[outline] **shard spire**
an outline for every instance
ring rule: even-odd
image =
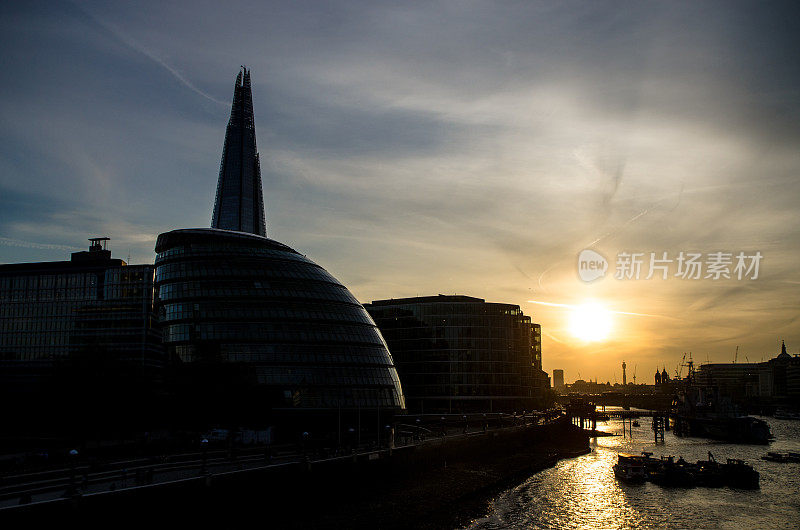
[[[242,67],[236,79],[231,113],[226,131],[212,221],[212,228],[247,232],[266,237],[266,228],[259,157],[256,145],[253,105],[249,70]]]

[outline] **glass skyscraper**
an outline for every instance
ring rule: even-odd
[[[227,131],[211,228],[175,230],[158,236],[155,281],[158,313],[163,327],[163,342],[171,358],[178,363],[178,387],[193,405],[190,413],[205,421],[260,424],[300,421],[315,415],[337,423],[352,422],[353,411],[378,413],[378,417],[404,409],[404,400],[397,372],[383,338],[367,312],[347,289],[323,268],[290,247],[266,237],[258,158],[256,151],[249,72],[245,70],[237,77],[233,107]]]
[[[212,219],[212,228],[248,232],[266,237],[266,228],[259,157],[256,144],[254,116],[250,76],[249,71],[243,68],[238,75],[236,80],[231,113],[226,132]]]

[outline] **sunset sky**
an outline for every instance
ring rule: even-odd
[[[686,351],[698,362],[732,362],[738,345],[740,362],[773,358],[783,338],[791,354],[800,352],[800,14],[792,3],[720,2],[168,2],[97,2],[3,2],[0,6],[0,263],[65,259],[91,236],[109,236],[115,256],[152,264],[156,235],[173,228],[209,226],[234,81],[240,65],[250,67],[269,236],[300,250],[340,279],[363,302],[384,298],[457,293],[518,305],[542,325],[544,369],[564,368],[567,382],[579,377],[620,382],[623,358],[639,381],[651,382],[657,365],[672,373]],[[647,276],[650,252],[674,259],[681,253],[762,254],[758,279],[681,279],[673,262],[667,279],[614,279],[615,261],[621,252],[644,254],[641,277]],[[609,261],[607,276],[587,284],[577,276],[577,254],[590,247]],[[611,328],[586,340],[587,318],[571,323],[577,307],[590,303]]]

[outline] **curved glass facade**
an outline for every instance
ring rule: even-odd
[[[158,236],[155,279],[159,317],[162,323],[164,344],[169,354],[201,388],[208,401],[254,412],[279,409],[403,409],[404,403],[400,383],[392,358],[380,333],[368,313],[346,288],[325,270],[289,247],[264,237],[246,233],[212,229],[188,229],[168,232]]]

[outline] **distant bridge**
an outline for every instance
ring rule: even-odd
[[[599,411],[597,415],[605,414],[610,418],[622,418],[626,419],[630,418],[651,417],[664,417],[669,415],[668,411],[646,410],[616,410],[614,411],[604,411],[606,412]]]
[[[558,396],[556,400],[563,405],[567,405],[571,400],[580,399],[588,403],[593,403],[599,407],[604,406],[627,406],[639,409],[652,410],[666,410],[670,408],[674,397],[672,394],[641,394],[614,392],[599,394],[586,394],[572,393]]]

